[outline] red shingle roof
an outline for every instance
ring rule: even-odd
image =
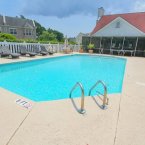
[[[103,17],[99,20],[94,29],[91,33],[91,35],[95,34],[95,33],[111,22],[117,18],[120,17],[127,21],[129,23],[134,26],[141,31],[145,33],[145,12],[141,12],[139,13],[135,13],[119,14],[111,15],[107,15],[101,16]]]

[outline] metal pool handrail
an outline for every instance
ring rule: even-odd
[[[70,98],[72,98],[72,92],[77,88],[75,87],[80,87],[81,91],[81,107],[79,111],[79,113],[84,114],[86,112],[84,108],[84,97],[85,99],[84,94],[84,89],[83,85],[79,82],[77,82],[74,86],[70,92],[70,96],[69,94]]]
[[[97,87],[98,84],[102,84],[104,89],[104,94],[103,97],[104,95],[103,102],[102,109],[106,109],[107,108],[106,105],[108,105],[109,98],[108,100],[107,95],[107,87],[103,81],[100,80],[96,82],[91,88],[89,92],[89,97],[91,94],[92,90],[96,87]]]

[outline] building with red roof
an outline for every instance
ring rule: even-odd
[[[140,36],[145,36],[145,12],[142,12],[138,13],[133,13],[121,14],[107,15],[103,15],[97,23],[95,27],[91,33],[91,36],[125,36],[129,37]]]
[[[98,11],[98,21],[97,19],[96,25],[92,31],[89,37],[83,37],[82,42],[86,50],[89,43],[93,43],[96,47],[95,52],[111,54],[113,53],[126,55],[127,54],[142,56],[145,54],[145,12],[131,13],[120,14],[104,15],[105,11],[101,6]]]

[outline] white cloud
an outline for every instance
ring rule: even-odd
[[[145,11],[145,1],[143,0],[139,0],[134,3],[133,11],[137,12],[141,12]]]
[[[123,9],[119,8],[109,7],[105,9],[106,14],[118,14],[123,13]]]

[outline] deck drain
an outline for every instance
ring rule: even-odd
[[[29,102],[23,99],[18,99],[14,101],[16,102],[15,103],[27,109],[30,109],[32,106],[33,105]]]

